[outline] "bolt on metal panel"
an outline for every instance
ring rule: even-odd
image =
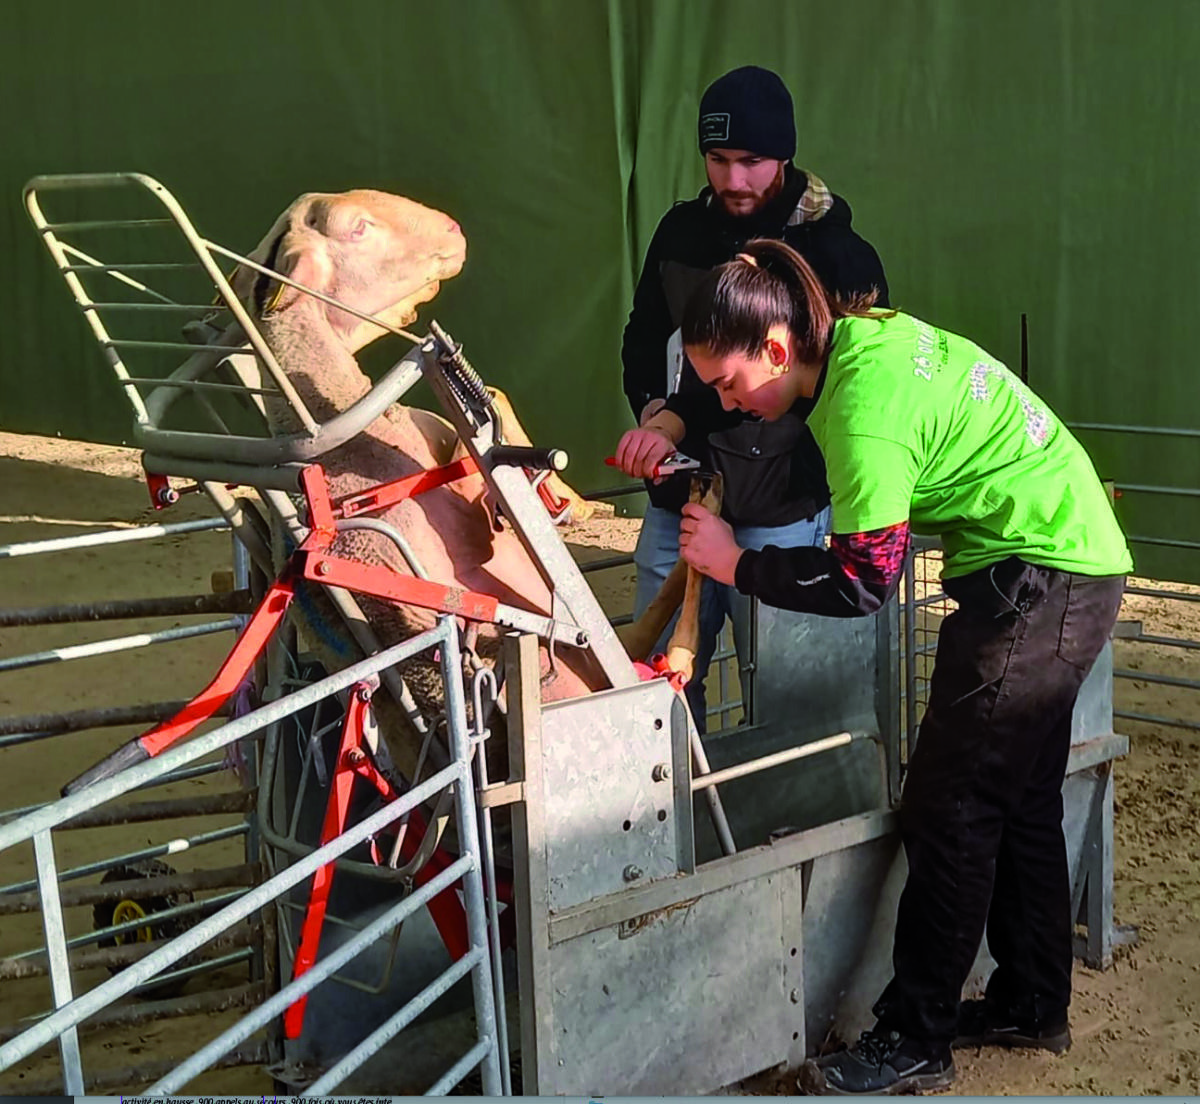
[[[672,877],[692,866],[691,806],[688,764],[688,719],[683,701],[665,680],[655,680],[546,706],[542,714],[543,766],[550,908],[555,911],[659,878]]]

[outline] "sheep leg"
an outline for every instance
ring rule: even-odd
[[[673,615],[683,601],[688,572],[687,562],[680,558],[662,584],[659,591],[639,618],[631,624],[623,627],[618,634],[627,652],[633,660],[643,660],[648,657]]]
[[[699,642],[699,617],[701,592],[704,576],[689,564],[687,568],[685,589],[680,616],[667,648],[667,664],[672,671],[681,672],[689,683],[694,675],[694,662]],[[719,514],[721,506],[722,487],[719,475],[709,478],[693,475],[691,483],[690,501],[699,503],[714,514]]]

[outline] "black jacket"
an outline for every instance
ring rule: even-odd
[[[851,208],[841,196],[829,196],[818,180],[788,165],[782,192],[752,217],[730,217],[708,187],[694,200],[677,203],[662,219],[650,243],[624,335],[622,351],[624,390],[636,420],[649,399],[667,396],[666,344],[680,324],[687,298],[710,269],[732,258],[754,236],[782,239],[804,256],[830,293],[845,295],[877,289],[877,305],[888,306],[888,287],[878,253],[851,228]],[[726,518],[738,524],[775,525],[811,516],[829,503],[823,463],[808,430],[761,425],[736,412],[723,412],[717,392],[701,383],[689,364],[684,363],[679,392],[670,398],[667,406],[681,417],[688,430],[679,450],[712,465],[709,436],[717,431],[734,430],[723,438],[735,456],[762,448],[777,452],[768,442],[790,438],[792,470],[786,475],[779,469],[784,457],[776,457],[774,490],[761,490],[742,512],[726,509]],[[687,476],[647,485],[653,504],[678,510],[686,499]]]

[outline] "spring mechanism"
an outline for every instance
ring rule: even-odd
[[[430,329],[441,348],[438,359],[452,388],[465,404],[475,409],[486,411],[491,409],[493,401],[484,384],[483,380],[464,355],[461,343],[455,343],[435,321],[431,323]]]

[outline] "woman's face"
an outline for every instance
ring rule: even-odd
[[[799,396],[797,365],[793,364],[792,345],[784,326],[773,327],[757,354],[733,353],[716,356],[706,347],[686,346],[685,351],[701,381],[715,388],[725,410],[740,410],[772,422],[787,412]]]

